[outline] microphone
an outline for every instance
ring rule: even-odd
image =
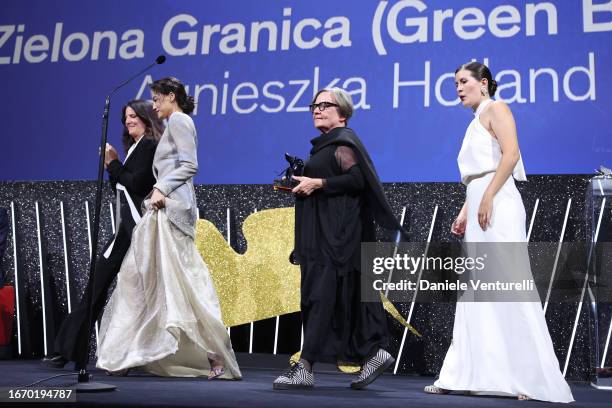
[[[117,86],[110,92],[108,96],[110,96],[111,95],[131,81],[150,69],[151,68],[156,65],[163,64],[166,60],[166,56],[164,55],[159,55],[155,60],[154,62],[148,65],[143,69],[136,74],[121,83]]]
[[[94,276],[96,271],[96,265],[102,196],[102,192],[104,173],[104,160],[107,137],[108,121],[111,95],[134,79],[138,77],[155,65],[162,64],[166,61],[166,55],[159,55],[153,62],[137,73],[116,86],[106,97],[104,110],[102,118],[102,132],[99,153],[98,174],[94,210],[93,230],[91,236],[92,247],[90,261],[88,286],[90,290],[86,291],[86,301],[89,307],[86,317],[87,324],[85,337],[89,339],[93,318],[91,308],[91,292],[93,289]],[[105,391],[115,389],[117,386],[101,383],[90,382],[90,377],[87,371],[87,364],[89,360],[89,342],[87,342],[86,350],[81,356],[77,357],[75,368],[79,371],[77,388],[79,391],[83,390],[96,391]]]

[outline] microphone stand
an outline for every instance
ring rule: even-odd
[[[154,62],[143,69],[117,86],[106,96],[104,109],[102,119],[102,131],[100,147],[97,183],[95,199],[93,227],[91,240],[92,246],[89,273],[88,286],[86,292],[86,299],[89,306],[87,316],[86,338],[87,338],[85,350],[83,354],[76,360],[75,366],[78,371],[78,381],[76,387],[76,392],[88,392],[111,391],[116,389],[116,386],[108,384],[90,381],[93,377],[87,372],[87,364],[89,360],[91,330],[93,317],[92,312],[91,295],[93,288],[97,254],[99,229],[104,173],[104,161],[107,138],[108,121],[110,108],[110,97],[118,90],[154,66],[165,62],[166,56],[160,55]]]

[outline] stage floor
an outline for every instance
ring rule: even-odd
[[[189,379],[179,378],[161,378],[138,372],[126,377],[109,377],[102,371],[93,369],[94,380],[116,385],[116,391],[102,393],[78,394],[76,403],[66,403],[62,406],[84,406],[209,407],[306,407],[311,408],[334,407],[449,407],[521,407],[550,406],[552,404],[532,401],[526,402],[511,398],[453,395],[428,395],[422,392],[424,386],[432,383],[433,379],[428,377],[396,376],[385,374],[365,390],[357,391],[347,388],[352,376],[335,372],[315,372],[315,389],[308,391],[272,391],[272,381],[280,372],[276,369],[268,369],[243,367],[243,381],[209,381],[204,378]],[[72,373],[71,369],[65,368],[60,370],[42,367],[38,361],[28,360],[0,361],[0,387],[18,388],[49,376]],[[599,391],[584,383],[572,383],[571,387],[576,401],[571,407],[610,407],[612,391]],[[68,386],[76,381],[75,377],[58,377],[43,384],[49,387]]]

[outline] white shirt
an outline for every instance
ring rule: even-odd
[[[128,150],[126,157],[123,163],[125,164],[125,163],[140,141],[143,139],[144,135],[143,133],[134,144],[132,144]]]

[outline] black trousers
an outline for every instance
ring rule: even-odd
[[[77,362],[76,369],[86,368],[79,366],[79,362],[85,361],[90,332],[95,323],[100,317],[107,300],[109,288],[119,271],[123,260],[129,248],[134,224],[132,218],[120,223],[113,248],[108,258],[98,257],[94,276],[93,287],[87,287],[78,306],[72,309],[71,313],[67,315],[61,325],[54,342],[54,351],[68,360]],[[87,327],[88,310],[91,304],[91,327]],[[114,239],[111,238],[104,248],[103,254]],[[90,296],[91,303],[87,301]]]
[[[350,362],[361,364],[381,348],[387,350],[389,346],[389,339],[386,313],[381,302],[361,302],[360,272],[356,270],[341,272],[335,266],[308,260],[301,260],[301,312],[303,324],[304,336],[301,358],[313,363],[318,361],[335,363],[340,362]]]

